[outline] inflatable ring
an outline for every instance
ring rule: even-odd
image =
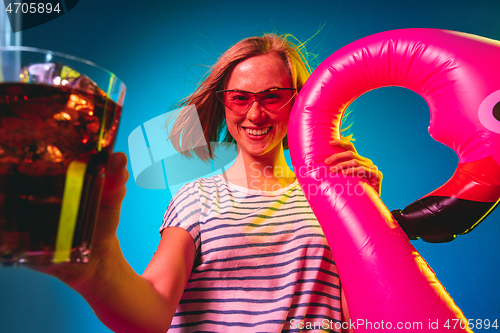
[[[326,236],[339,270],[351,314],[354,319],[392,322],[422,322],[424,326],[431,321],[443,322],[463,316],[432,271],[411,244],[400,226],[413,238],[419,237],[431,241],[445,241],[453,239],[456,234],[468,232],[494,208],[500,196],[500,94],[499,73],[500,43],[489,39],[457,32],[429,29],[405,29],[381,33],[364,38],[346,46],[329,57],[312,74],[298,96],[290,116],[288,135],[291,156],[296,176]],[[365,92],[384,86],[402,86],[420,94],[429,105],[431,114],[430,133],[434,139],[452,148],[459,155],[459,164],[453,177],[441,187],[401,211],[394,212],[398,224],[373,189],[363,179],[326,172],[325,159],[337,150],[328,144],[332,138],[340,139],[339,127],[343,112],[352,101]],[[363,191],[343,191],[356,186],[363,186]],[[470,212],[460,221],[465,211]]]

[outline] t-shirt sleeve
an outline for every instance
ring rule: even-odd
[[[201,242],[200,231],[200,224],[199,224],[201,212],[201,204],[199,190],[199,182],[191,182],[182,187],[175,195],[172,199],[165,213],[160,231],[161,233],[165,228],[172,227],[179,227],[184,229],[189,232],[192,237],[195,244],[196,250],[198,252]]]

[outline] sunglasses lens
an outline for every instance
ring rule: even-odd
[[[284,107],[291,99],[293,97],[294,91],[290,90],[275,90],[271,91],[267,91],[263,92],[257,94],[257,98],[260,104],[265,108],[270,111],[276,111]]]
[[[295,90],[282,89],[275,89],[277,90],[264,91],[256,94],[243,91],[218,91],[217,94],[218,99],[227,107],[233,111],[239,113],[243,113],[247,111],[256,98],[259,103],[267,110],[271,112],[280,110],[282,108],[292,99],[295,94]]]
[[[232,110],[236,112],[245,112],[247,109],[250,103],[252,103],[254,99],[254,95],[246,92],[232,91],[224,91],[220,93],[221,97],[221,100],[225,106]]]

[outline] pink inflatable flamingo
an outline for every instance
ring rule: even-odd
[[[423,331],[439,331],[468,330],[465,318],[427,264],[410,243],[401,226],[411,238],[421,237],[429,241],[447,241],[474,228],[495,206],[500,196],[500,68],[500,42],[472,35],[449,31],[429,29],[404,29],[381,33],[361,39],[342,48],[327,59],[317,68],[299,94],[290,117],[288,136],[291,155],[296,175],[324,231],[337,264],[353,320],[358,322],[385,323],[395,329],[397,324],[421,323]],[[459,164],[453,177],[441,187],[400,211],[393,212],[397,222],[371,187],[363,180],[356,177],[342,177],[328,172],[324,161],[334,150],[328,143],[332,138],[339,138],[340,121],[344,111],[353,100],[365,92],[384,86],[399,86],[409,88],[422,96],[430,106],[431,118],[429,131],[434,139],[452,148],[459,155]],[[374,331],[364,324],[356,327],[358,331]],[[462,325],[455,325],[460,319]]]

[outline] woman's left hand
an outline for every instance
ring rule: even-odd
[[[361,156],[358,154],[352,142],[344,140],[334,140],[329,142],[332,147],[339,147],[345,149],[345,151],[340,153],[335,154],[326,159],[325,162],[330,168],[330,172],[341,172],[345,175],[357,176],[366,179],[369,183],[377,192],[380,197],[381,189],[381,185],[383,176],[380,170],[375,166],[371,160]]]

